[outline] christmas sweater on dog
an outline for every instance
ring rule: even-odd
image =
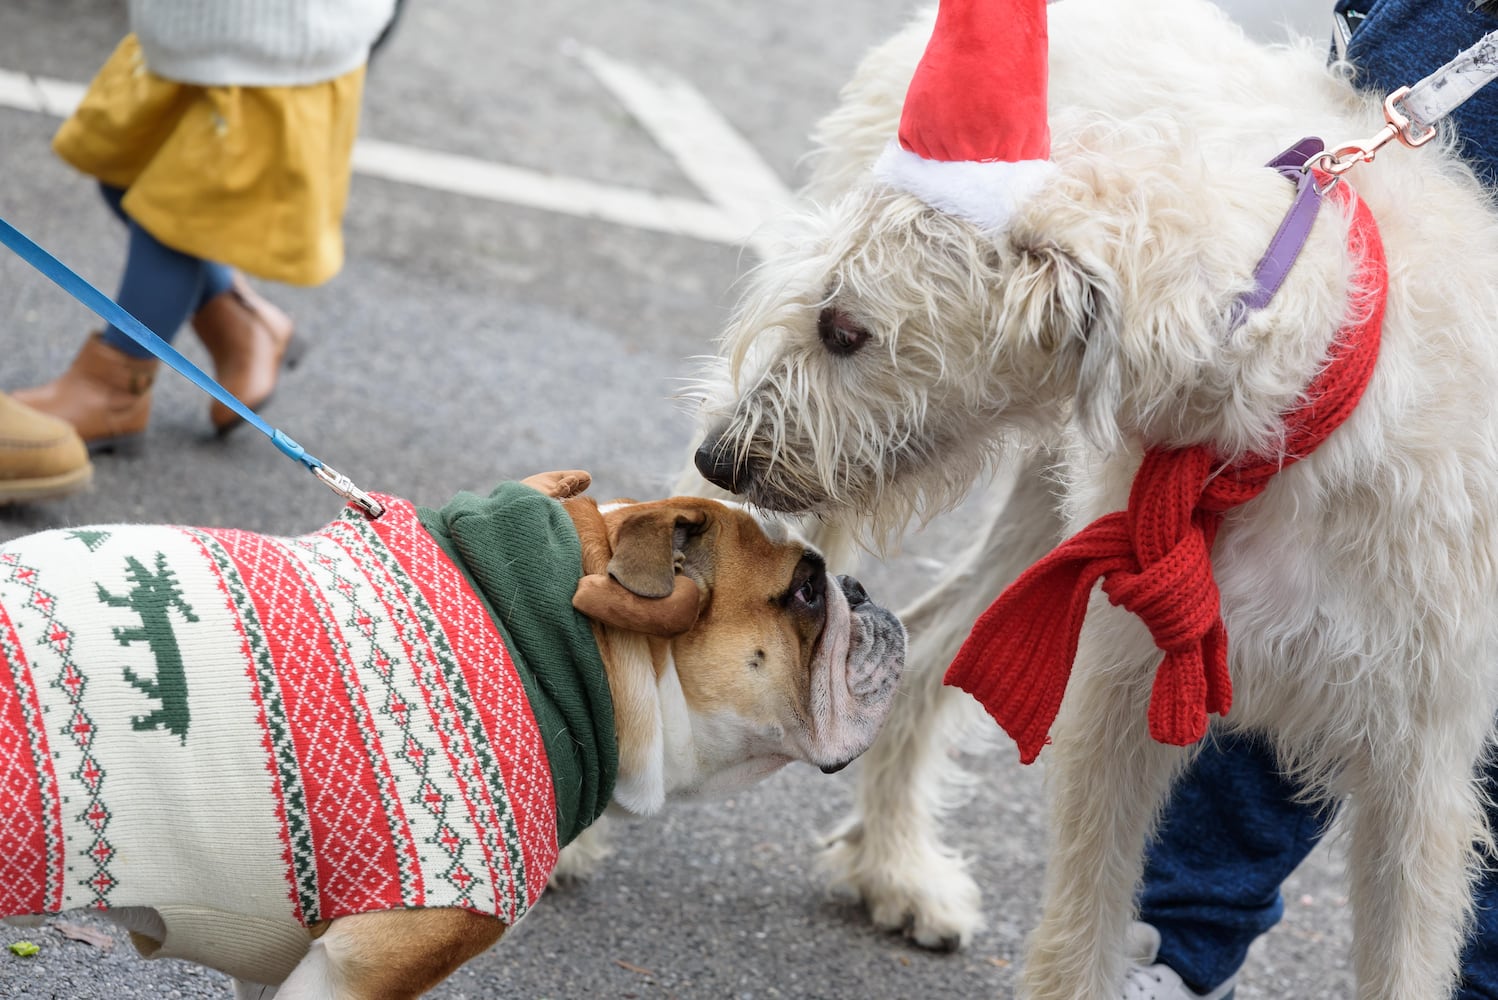
[[[282,539],[233,530],[153,526],[104,526],[39,533],[0,547],[0,915],[152,906],[166,923],[158,954],[189,958],[255,982],[279,983],[306,950],[309,925],[348,914],[408,907],[461,907],[515,923],[540,896],[562,847],[603,810],[612,794],[616,757],[611,699],[590,623],[570,606],[582,569],[577,533],[559,503],[519,483],[506,483],[485,498],[465,493],[438,512],[384,496],[385,514],[372,521],[353,509],[313,535]]]

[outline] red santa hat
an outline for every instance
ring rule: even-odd
[[[1053,173],[1047,117],[1047,71],[1048,49],[1046,0],[941,0],[933,33],[905,97],[897,144],[893,141],[874,166],[877,178],[915,196],[935,208],[966,219],[986,229],[1002,229],[1019,205]]]

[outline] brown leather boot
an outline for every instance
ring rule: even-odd
[[[27,406],[70,423],[92,452],[104,450],[123,451],[138,449],[149,419],[152,387],[160,362],[153,358],[137,358],[106,343],[98,332],[88,339],[68,369],[55,380],[43,386],[14,391],[14,397]]]
[[[85,487],[90,483],[93,471],[85,445],[69,423],[43,414],[0,392],[0,504],[47,499],[67,495]]]
[[[282,366],[294,367],[300,356],[300,342],[295,338],[293,321],[283,312],[253,291],[239,273],[235,272],[232,286],[206,303],[192,318],[192,326],[208,350],[214,366],[216,380],[252,410],[257,410],[269,400],[275,388]],[[218,434],[226,434],[243,422],[241,416],[215,399],[210,408],[210,419]]]

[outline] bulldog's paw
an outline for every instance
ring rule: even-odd
[[[856,815],[822,840],[823,851],[818,866],[827,878],[830,892],[839,897],[862,902],[877,928],[902,932],[921,947],[950,953],[966,945],[982,923],[979,887],[967,873],[965,863],[933,839],[880,836],[870,832]]]
[[[528,486],[548,496],[558,500],[570,498],[586,491],[591,486],[591,478],[588,472],[581,470],[562,470],[535,474],[519,481],[523,485]]]
[[[607,817],[601,817],[586,829],[560,852],[557,864],[553,871],[548,884],[552,888],[573,886],[589,879],[601,868],[604,860],[613,853],[609,841]]]

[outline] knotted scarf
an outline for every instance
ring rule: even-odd
[[[1225,466],[1209,445],[1148,449],[1133,482],[1127,509],[1103,516],[1064,542],[1021,575],[979,618],[946,674],[946,682],[974,695],[1017,744],[1022,762],[1032,763],[1046,742],[1071,672],[1090,593],[1099,579],[1109,600],[1141,617],[1164,656],[1156,672],[1148,713],[1150,735],[1164,744],[1189,745],[1204,736],[1208,713],[1227,714],[1233,697],[1227,665],[1227,640],[1209,554],[1224,513],[1260,495],[1276,472],[1310,454],[1344,421],[1359,401],[1376,361],[1387,288],[1387,271],[1381,240],[1372,214],[1343,181],[1332,189],[1353,206],[1348,248],[1361,261],[1354,285],[1364,298],[1364,316],[1338,331],[1325,366],[1306,389],[1304,405],[1286,415],[1282,454],[1250,456]]]

